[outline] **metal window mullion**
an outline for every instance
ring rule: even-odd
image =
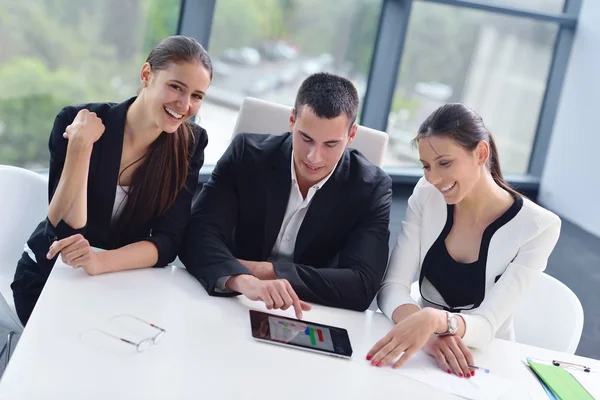
[[[539,178],[542,174],[547,154],[560,99],[564,80],[576,31],[576,29],[572,29],[561,27],[558,32],[555,47],[554,55],[547,81],[546,89],[539,116],[538,123],[528,167],[528,173]],[[565,4],[565,11],[578,16],[581,6],[581,0],[568,0]]]
[[[578,12],[567,10],[560,14],[534,11],[516,7],[485,3],[471,0],[419,0],[423,2],[435,3],[457,7],[460,7],[507,15],[540,21],[557,23],[565,27],[573,27],[576,25]]]
[[[181,0],[181,9],[177,33],[186,36],[194,38],[207,49],[208,49],[216,3],[216,0]]]
[[[407,33],[412,0],[383,0],[374,50],[372,56],[367,88],[363,103],[362,113],[360,123],[365,126],[384,131],[386,130],[389,115],[395,91],[397,79]]]

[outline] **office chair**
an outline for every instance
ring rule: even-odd
[[[292,107],[250,97],[246,97],[243,101],[241,105],[232,138],[239,133],[248,133],[281,134],[289,131],[289,119]],[[371,163],[380,167],[383,163],[388,141],[388,135],[384,132],[361,126],[359,125],[355,138],[349,147],[359,150]]]
[[[583,308],[578,298],[566,285],[549,275],[543,273],[519,302],[513,315],[515,336],[516,342],[571,354],[575,353],[582,334],[584,318]],[[411,295],[415,301],[420,302],[420,296],[418,281],[411,284]]]
[[[5,364],[9,362],[13,336],[22,332],[23,327],[16,313],[10,284],[12,283],[17,263],[23,251],[24,245],[37,225],[46,218],[48,210],[48,203],[47,178],[37,173],[25,169],[2,165],[0,169],[0,187],[3,193],[0,197],[0,326],[10,331],[9,332],[6,345],[0,350],[0,358],[6,353]]]

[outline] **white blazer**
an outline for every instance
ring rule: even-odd
[[[463,340],[468,347],[483,348],[495,337],[514,341],[513,311],[517,307],[519,300],[546,267],[548,258],[559,238],[561,221],[556,215],[527,199],[523,199],[523,206],[514,218],[498,229],[492,237],[489,247],[486,268],[485,299],[478,308],[460,312],[467,326]],[[428,251],[443,230],[447,219],[447,205],[443,196],[436,188],[421,177],[408,201],[408,208],[393,250],[383,284],[378,296],[379,307],[390,319],[396,308],[404,304],[414,304],[420,307],[438,307],[421,298],[417,303],[410,295],[411,283],[418,279],[423,261]],[[446,302],[432,284],[425,278],[420,289],[424,297],[435,303],[447,306]],[[495,283],[496,276],[503,274]]]

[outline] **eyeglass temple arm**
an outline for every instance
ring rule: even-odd
[[[89,331],[96,331],[101,333],[105,335],[115,339],[123,342],[137,347],[140,344],[120,337],[112,334],[100,329],[92,329]]]
[[[162,331],[166,331],[165,329],[158,326],[142,319],[133,315],[129,314],[121,314],[111,318],[114,319],[115,319],[119,317],[124,317],[124,316],[132,318],[137,320],[141,322],[149,325],[153,327]]]

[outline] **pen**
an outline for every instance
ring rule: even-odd
[[[483,371],[485,373],[490,373],[490,370],[485,368],[480,367],[473,365],[468,365],[469,368]]]
[[[591,368],[584,365],[572,363],[556,360],[552,360],[552,364],[555,366],[563,367],[579,368],[586,372],[591,372]]]
[[[481,367],[469,364],[468,365],[469,368],[483,371],[485,373],[490,373],[490,370],[486,368]],[[446,362],[448,362],[450,361],[446,359]]]

